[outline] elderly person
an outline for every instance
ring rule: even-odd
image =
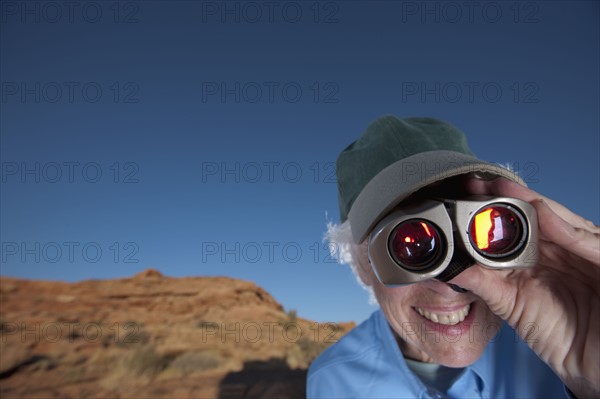
[[[308,398],[440,398],[444,397],[493,398],[600,397],[600,261],[599,228],[555,202],[525,187],[524,182],[512,171],[477,159],[468,147],[463,133],[451,124],[430,118],[398,118],[386,115],[372,123],[359,139],[346,148],[337,159],[337,168],[341,224],[329,226],[328,237],[337,246],[341,262],[350,264],[359,281],[373,294],[380,308],[372,316],[328,349],[310,366],[307,387]],[[494,210],[495,216],[477,227],[483,234],[464,224],[477,208],[468,199],[484,200],[502,196],[509,205]],[[401,224],[407,231],[395,234]]]

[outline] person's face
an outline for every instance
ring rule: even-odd
[[[480,298],[470,292],[460,293],[453,290],[449,284],[434,279],[402,287],[390,288],[383,285],[374,276],[373,287],[375,295],[390,325],[396,334],[403,354],[409,358],[421,361],[437,363],[450,367],[463,367],[473,363],[480,357],[489,340],[493,338],[501,325],[500,319],[494,315]]]
[[[461,293],[454,290],[449,283],[433,279],[419,283],[393,288],[385,286],[378,281],[371,267],[365,250],[361,254],[361,264],[369,266],[365,271],[383,312],[396,335],[402,352],[406,357],[421,361],[437,363],[450,367],[463,367],[473,363],[479,358],[489,341],[494,338],[501,325],[501,320],[491,312],[486,304],[477,296],[469,292]],[[470,184],[465,179],[454,180],[448,185],[436,187],[436,196],[451,187],[454,196],[467,195]]]

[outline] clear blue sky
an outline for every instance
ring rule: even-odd
[[[361,1],[327,2],[94,1],[73,5],[33,2],[0,2],[1,143],[1,275],[72,281],[85,279],[126,277],[152,266],[171,276],[223,275],[255,281],[300,316],[322,321],[363,320],[374,310],[346,267],[332,263],[321,240],[327,220],[339,220],[333,164],[337,155],[376,117],[388,113],[404,116],[432,116],[446,120],[466,131],[472,150],[486,161],[514,163],[530,186],[599,224],[599,3],[595,1],[502,2],[423,2]]]

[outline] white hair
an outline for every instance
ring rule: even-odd
[[[368,273],[363,269],[367,266],[361,263],[361,259],[366,255],[366,246],[354,243],[350,224],[348,219],[342,223],[338,224],[331,222],[327,222],[327,230],[324,236],[324,241],[328,242],[328,245],[331,256],[337,260],[341,264],[345,264],[349,265],[359,285],[369,293],[369,304],[376,305],[377,303],[372,287],[366,284],[361,277],[361,271],[359,268],[363,268],[362,273]]]

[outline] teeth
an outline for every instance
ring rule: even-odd
[[[470,309],[470,305],[466,305],[465,307],[456,311],[447,313],[436,313],[432,312],[419,308],[415,308],[419,314],[428,319],[436,323],[447,325],[453,325],[457,324],[465,319],[468,314]]]

